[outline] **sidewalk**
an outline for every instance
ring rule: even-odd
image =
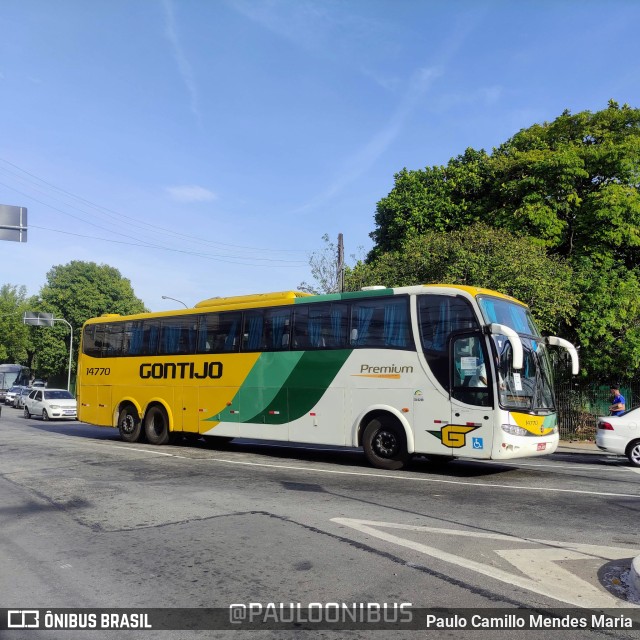
[[[556,451],[563,453],[589,454],[612,455],[617,455],[600,450],[593,441],[585,440],[560,440],[558,447]]]

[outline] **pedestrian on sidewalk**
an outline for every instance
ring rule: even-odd
[[[618,416],[622,415],[625,411],[626,404],[624,396],[622,396],[620,392],[619,385],[610,385],[610,391],[612,398],[612,403],[609,407],[609,412],[610,416]]]

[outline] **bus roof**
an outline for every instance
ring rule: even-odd
[[[488,295],[504,299],[525,306],[525,304],[510,296],[486,288],[462,285],[440,284],[424,284],[418,285],[391,288],[383,287],[366,287],[359,291],[315,295],[299,291],[284,291],[226,297],[215,297],[198,302],[194,307],[189,308],[147,313],[142,313],[124,316],[117,314],[104,314],[87,322],[103,322],[109,319],[126,319],[131,320],[155,317],[185,315],[198,311],[223,311],[295,304],[336,301],[399,294],[418,294],[424,292],[424,288],[443,289],[456,289],[464,292],[473,297],[480,295]]]
[[[212,307],[219,308],[244,308],[250,306],[266,306],[293,303],[296,298],[307,297],[312,297],[312,294],[299,291],[286,291],[279,292],[255,294],[227,297],[216,297],[207,299],[196,304],[194,308]]]

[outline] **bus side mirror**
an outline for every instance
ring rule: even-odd
[[[571,356],[572,364],[572,374],[576,376],[579,372],[579,359],[576,347],[568,341],[555,336],[549,336],[545,338],[546,343],[551,346],[558,346],[567,350]]]
[[[523,350],[522,343],[518,334],[508,326],[496,323],[492,323],[487,326],[491,332],[506,336],[510,340],[512,348],[513,354],[512,368],[515,370],[521,370],[523,367]]]

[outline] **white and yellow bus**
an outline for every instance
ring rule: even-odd
[[[298,291],[208,299],[189,309],[127,316],[109,315],[89,320],[84,326],[78,368],[78,418],[88,423],[118,428],[123,441],[163,444],[178,436],[220,441],[238,437],[363,448],[369,463],[380,468],[399,469],[415,454],[501,460],[552,453],[558,445],[557,420],[547,346],[563,346],[572,354],[574,373],[579,369],[576,349],[569,342],[555,337],[542,337],[527,307],[513,298],[489,290],[463,286],[427,285],[395,288],[373,287],[357,292],[312,296]]]

